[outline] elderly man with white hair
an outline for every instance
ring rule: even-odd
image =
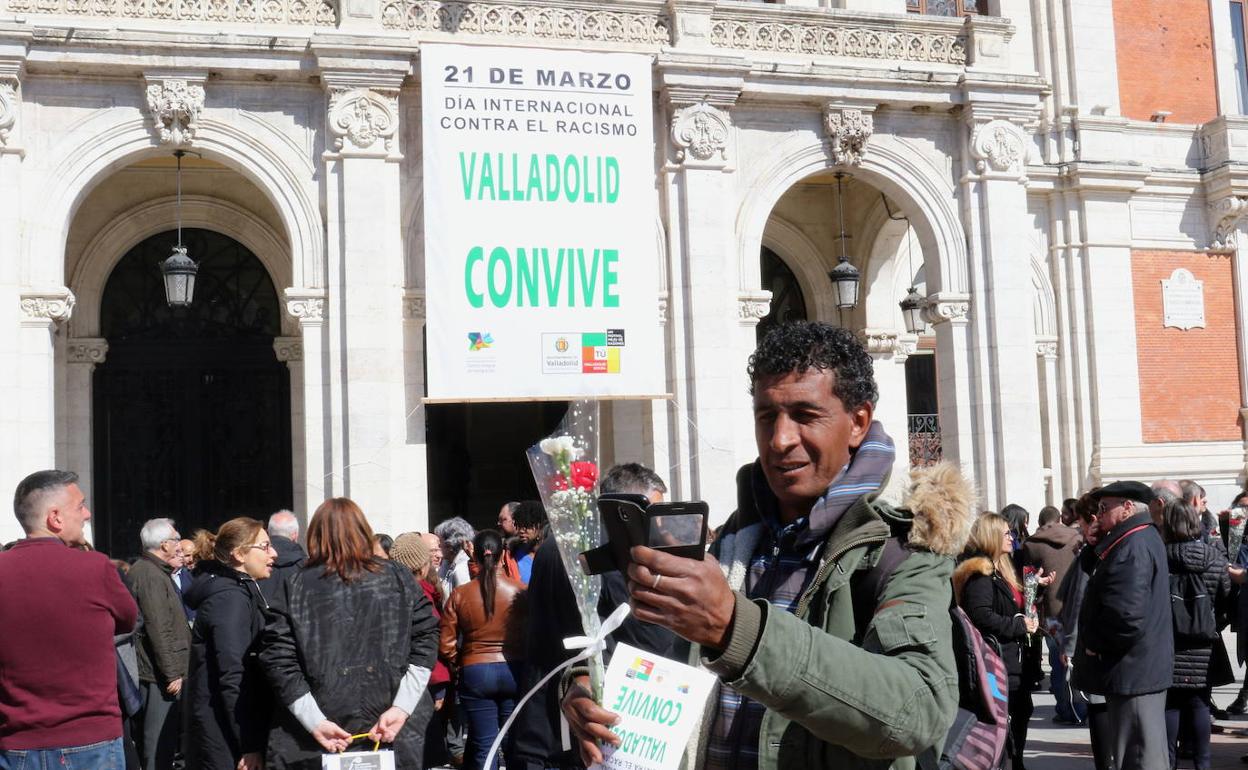
[[[270,576],[257,582],[263,595],[267,598],[273,597],[287,577],[301,568],[307,558],[307,553],[299,543],[300,523],[295,514],[288,510],[280,510],[270,516],[267,527],[271,543],[277,555]]]
[[[137,650],[139,677],[144,689],[144,703],[141,722],[142,755],[144,770],[166,770],[171,767],[179,746],[180,724],[178,705],[182,684],[188,668],[191,636],[180,596],[173,582],[173,572],[182,566],[179,534],[172,519],[157,518],[146,521],[139,534],[144,553],[127,574],[144,620],[138,639]]]

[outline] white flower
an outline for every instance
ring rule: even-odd
[[[561,448],[560,440],[552,437],[543,439],[539,443],[539,447],[542,452],[548,455],[553,456],[557,455]]]
[[[580,451],[576,444],[575,438],[570,435],[563,435],[554,440],[558,443],[561,450],[567,452],[569,460],[573,460],[580,456]]]

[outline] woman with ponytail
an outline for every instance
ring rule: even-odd
[[[500,532],[484,529],[473,538],[472,559],[478,569],[475,578],[452,592],[442,617],[440,651],[443,658],[454,662],[459,669],[459,696],[468,725],[468,744],[465,754],[465,770],[487,770],[483,766],[490,747],[513,708],[517,697],[523,646],[524,611],[520,601],[525,590],[523,584],[506,576],[503,566],[504,544]]]
[[[262,769],[271,702],[268,687],[257,661],[257,649],[265,624],[263,609],[268,606],[255,581],[269,576],[276,554],[262,523],[244,516],[224,523],[215,535],[200,531],[195,538],[197,567],[195,581],[187,594],[186,601],[195,612],[186,704],[190,714],[185,747],[188,770],[258,770]]]

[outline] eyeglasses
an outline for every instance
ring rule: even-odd
[[[271,542],[265,542],[263,543],[255,544],[244,547],[244,550],[259,549],[264,551],[273,550]]]
[[[1127,501],[1120,499],[1115,501],[1112,497],[1111,498],[1103,499],[1098,502],[1097,511],[1098,516],[1112,511],[1122,506]]]

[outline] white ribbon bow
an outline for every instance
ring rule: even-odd
[[[579,653],[561,664],[547,674],[517,702],[511,714],[502,726],[485,759],[482,770],[489,770],[501,746],[507,732],[525,704],[555,676],[573,665],[605,650],[608,636],[619,628],[631,611],[630,605],[626,602],[619,605],[601,624],[596,634],[592,636],[576,636],[563,639],[564,648],[569,650],[580,649]]]

